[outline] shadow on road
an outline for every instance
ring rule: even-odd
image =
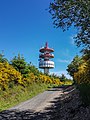
[[[44,109],[44,111],[40,112],[35,112],[31,110],[22,111],[16,110],[6,110],[2,112],[0,112],[0,120],[70,120],[67,118],[68,119],[63,119],[65,112],[64,114],[65,110],[65,108],[63,112],[63,105],[66,103],[70,102],[72,98],[73,97],[71,97],[74,91],[73,86],[66,86],[64,87],[63,85],[62,90],[63,88],[63,92],[67,92],[67,94],[63,94],[61,95],[57,98],[56,98],[52,101],[50,101],[54,104],[53,105]],[[71,120],[72,120],[73,115],[73,111],[71,109],[70,113],[71,111]],[[60,87],[59,87],[60,89],[62,88]],[[57,91],[57,88],[56,89]]]
[[[72,89],[72,85],[64,85],[60,86],[56,86],[48,90],[49,91],[59,91],[63,90],[63,91],[67,89],[70,89],[68,90]]]

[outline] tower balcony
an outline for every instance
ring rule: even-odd
[[[54,68],[54,62],[52,61],[45,61],[41,60],[39,63],[39,68],[45,69],[43,68],[50,68],[48,69],[53,68]]]
[[[43,47],[41,48],[40,48],[39,52],[40,52],[44,53],[45,51],[50,52],[54,52],[54,50],[50,48],[47,48]]]
[[[41,55],[40,53],[39,58],[54,58],[54,54],[46,53],[42,54]]]

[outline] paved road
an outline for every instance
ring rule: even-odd
[[[51,106],[51,105],[55,103],[51,102],[56,100],[54,99],[60,97],[61,94],[63,94],[63,89],[61,88],[54,88],[52,89],[51,89],[40,94],[36,96],[31,99],[21,103],[18,105],[9,109],[10,110],[14,110],[15,109],[21,111],[30,110],[35,112],[39,112],[42,111],[47,107]]]
[[[36,96],[31,99],[21,103],[18,105],[9,109],[10,110],[7,110],[0,112],[0,120],[78,120],[76,119],[72,119],[75,113],[71,111],[73,110],[73,108],[75,112],[75,110],[72,106],[77,107],[76,100],[77,102],[77,93],[73,92],[75,91],[75,87],[71,86],[68,86],[64,87],[66,86],[62,87],[54,88],[53,89],[46,91]],[[77,108],[76,107],[76,112],[77,110]],[[81,120],[83,119],[78,119]],[[74,100],[73,98],[74,96]],[[77,103],[79,103],[78,101]],[[86,120],[85,118],[84,120]]]

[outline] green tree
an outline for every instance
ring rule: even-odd
[[[49,77],[56,79],[60,79],[60,76],[54,73],[48,76],[51,76]]]
[[[26,64],[24,57],[19,54],[17,55],[19,56],[16,56],[12,59],[10,63],[15,69],[21,73],[24,77],[27,76],[27,75],[30,71],[27,66],[27,62]]]
[[[67,80],[66,76],[63,74],[60,76],[60,81],[63,82]]]
[[[67,70],[70,76],[74,77],[74,73],[78,71],[78,68],[83,62],[82,58],[77,55],[77,56],[74,57],[71,63],[67,66]]]
[[[27,69],[28,68],[30,72],[35,73],[33,74],[38,76],[40,73],[41,72],[37,69],[39,68],[37,68],[32,64],[31,63],[27,65]]]
[[[54,0],[51,4],[50,2],[49,11],[51,13],[53,20],[54,18],[54,23],[53,21],[54,25],[58,28],[59,27],[63,29],[64,31],[69,28],[70,28],[73,24],[75,28],[76,27],[78,30],[77,36],[75,37],[76,39],[75,41],[77,46],[83,46],[83,49],[81,50],[90,50],[90,0]]]
[[[0,61],[1,63],[8,62],[8,61],[5,57],[4,59],[4,55],[0,53]]]

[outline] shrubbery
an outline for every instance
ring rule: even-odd
[[[17,57],[16,55],[9,63],[5,58],[2,57],[4,56],[1,56],[0,67],[0,90],[5,90],[9,88],[11,88],[15,85],[18,84],[16,85],[21,85],[25,87],[31,84],[36,83],[54,84],[58,85],[62,85],[64,83],[62,82],[61,82],[59,77],[56,77],[52,75],[51,76],[47,75],[46,75],[42,73],[33,65],[31,63],[29,64],[25,61],[24,57],[20,56],[20,53]]]
[[[41,73],[37,75],[34,75],[34,73],[30,71],[30,73],[29,71],[26,77],[24,73],[24,75],[20,72],[16,70],[13,66],[9,65],[10,64],[6,62],[4,63],[0,63],[0,89],[4,90],[12,86],[12,84],[19,84],[23,86],[26,86],[32,84],[34,82],[39,82],[49,84],[55,84],[60,85],[61,83],[59,79],[58,78],[54,79],[56,78],[51,78],[47,75],[41,74]]]
[[[67,66],[69,68],[67,70],[69,74],[73,77],[74,82],[77,84],[85,84],[83,83],[88,84],[90,84],[90,55],[89,54],[85,54],[85,55],[81,57],[77,56],[75,56],[72,62]]]
[[[85,83],[86,84],[90,84],[90,73],[88,68],[88,64],[87,63],[83,63],[78,69],[78,72],[74,73],[74,78],[77,84],[81,84]]]
[[[80,91],[80,95],[85,106],[90,105],[90,84],[88,84],[82,83],[84,84],[80,84],[79,83],[78,88]]]
[[[83,60],[78,66],[77,65],[77,64],[81,61],[77,61],[76,64],[74,64],[76,68],[76,66],[77,66],[77,67],[77,71],[73,71],[73,77],[74,81],[78,87],[80,91],[80,94],[82,98],[82,100],[85,104],[86,105],[90,105],[90,51],[89,49],[88,53],[82,56],[82,60]],[[70,73],[72,72],[72,68],[70,67],[72,64],[73,63],[75,63],[75,58],[74,61],[72,61],[70,65],[69,66],[70,69],[68,69]],[[74,65],[73,68],[74,70]]]
[[[21,73],[17,71],[10,65],[6,62],[4,63],[0,63],[0,89],[3,90],[8,89],[6,88],[10,87],[10,84],[13,83],[17,84],[17,83],[21,84],[22,78]]]
[[[65,75],[64,77],[62,76],[61,78],[59,76],[55,75],[46,75],[39,71],[35,66],[30,63],[27,63],[24,58],[19,53],[19,55],[14,57],[10,62],[2,55],[0,55],[0,111],[8,108],[21,102],[31,98],[32,97],[45,90],[51,88],[51,87],[60,85],[65,84],[64,78],[65,78],[66,81]],[[73,83],[69,81],[69,85],[71,83]],[[61,83],[61,79],[62,78],[62,81]]]

